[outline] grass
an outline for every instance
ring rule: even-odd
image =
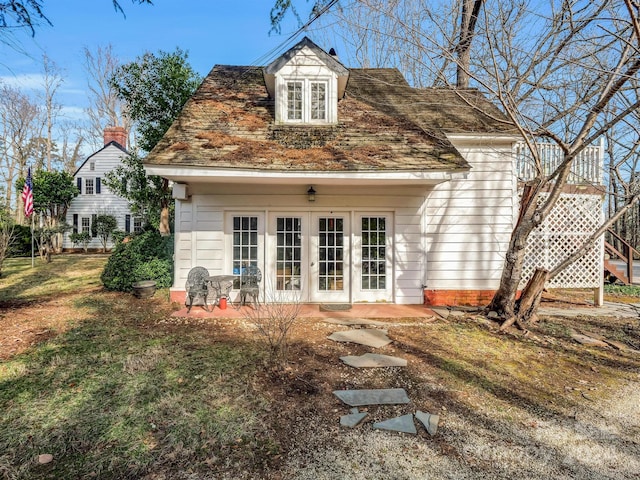
[[[422,479],[428,470],[430,478],[630,478],[640,467],[640,408],[638,404],[640,359],[635,353],[581,346],[569,337],[572,330],[592,332],[640,349],[640,322],[636,319],[542,317],[529,335],[498,331],[483,318],[472,314],[433,322],[399,321],[388,328],[394,343],[378,352],[407,358],[409,367],[357,370],[340,363],[340,355],[366,353],[367,348],[326,341],[326,336],[340,327],[313,320],[301,322],[290,346],[290,361],[277,371],[265,368],[269,352],[256,340],[255,327],[243,320],[173,319],[165,291],[146,301],[101,289],[99,278],[106,256],[57,256],[52,263],[31,268],[29,259],[9,260],[0,288],[0,470],[0,479],[224,479]],[[337,427],[339,416],[349,412],[331,393],[338,388],[406,388],[411,405],[367,407],[369,423],[348,432]],[[370,423],[419,410],[442,415],[438,435],[413,437],[373,431]],[[54,455],[51,464],[39,465],[36,458],[45,452]]]
[[[614,300],[632,303],[636,303],[640,302],[640,285],[633,285],[611,284],[605,284],[604,289],[604,293],[608,296],[613,298],[610,299]]]
[[[157,312],[148,304],[143,311],[131,298],[95,290],[103,258],[55,257],[53,264],[40,266],[33,271],[18,261],[9,263],[7,270],[8,281],[0,290],[0,301],[34,301],[40,297],[59,297],[75,292],[69,303],[69,309],[82,309],[86,316],[71,329],[0,365],[0,477],[20,479],[58,478],[140,478],[149,468],[170,460],[172,469],[189,469],[217,457],[234,457],[238,446],[255,457],[263,447],[259,432],[257,412],[262,401],[258,394],[247,395],[260,356],[250,344],[226,342],[214,343],[192,329],[150,328],[148,315],[161,317],[168,312]],[[34,458],[43,453],[53,454],[55,461],[48,465],[38,465]]]

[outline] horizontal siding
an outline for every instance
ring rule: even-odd
[[[513,160],[510,149],[485,149],[488,153],[462,145],[455,145],[473,167],[465,180],[447,182],[434,187],[427,197],[425,209],[425,246],[427,254],[426,278],[425,283],[429,289],[478,290],[497,288],[501,273],[505,254],[514,223],[514,216],[516,197],[516,185],[513,173]]]
[[[125,218],[127,214],[131,214],[128,201],[110,192],[104,181],[106,174],[121,164],[121,159],[124,154],[119,148],[112,145],[89,157],[76,173],[74,179],[74,186],[77,178],[82,178],[82,193],[72,200],[66,216],[66,221],[69,225],[73,225],[73,215],[77,214],[80,218],[85,217],[90,218],[95,214],[107,214],[112,215],[117,219],[117,230],[125,230]],[[84,180],[88,178],[94,178],[101,178],[101,193],[88,195],[84,193],[85,184]],[[65,234],[63,248],[75,248],[69,237],[71,231]],[[98,238],[93,238],[88,248],[101,248],[102,245]],[[90,170],[91,162],[95,167],[94,171]],[[109,247],[113,247],[113,242],[109,241]]]
[[[180,235],[194,232],[191,240],[183,239],[176,243],[176,272],[174,288],[183,288],[189,269],[197,265],[204,266],[212,274],[228,273],[230,260],[224,235],[226,214],[230,212],[237,213],[247,212],[260,213],[266,217],[270,213],[281,211],[291,213],[300,212],[304,215],[313,212],[349,213],[354,211],[361,212],[388,212],[393,215],[394,257],[403,267],[402,272],[395,272],[393,295],[397,303],[422,303],[421,287],[424,276],[424,252],[421,226],[423,202],[426,191],[425,187],[404,189],[396,187],[384,188],[385,195],[380,195],[380,187],[360,188],[328,186],[316,186],[316,202],[309,203],[304,188],[285,186],[270,186],[190,185],[189,190],[192,195],[188,201],[178,201],[176,225]],[[190,247],[196,250],[189,256],[187,252]]]

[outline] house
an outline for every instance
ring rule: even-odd
[[[63,244],[64,250],[81,249],[82,245],[74,245],[70,238],[70,234],[74,232],[87,232],[93,235],[92,226],[98,214],[111,214],[117,219],[117,229],[129,232],[139,231],[142,227],[141,220],[132,214],[127,200],[110,192],[103,182],[105,174],[120,165],[123,157],[128,155],[126,148],[127,140],[127,131],[122,127],[107,127],[104,131],[104,147],[88,157],[77,170],[74,174],[74,181],[80,193],[77,197],[73,199],[67,211],[67,223],[73,226],[73,230],[65,234]],[[100,239],[94,236],[87,247],[93,250],[103,249]],[[113,240],[109,240],[108,248],[113,247]]]
[[[519,137],[506,117],[476,90],[413,89],[397,69],[349,69],[306,37],[268,66],[215,66],[145,162],[146,173],[166,177],[174,182],[175,214],[175,279],[170,298],[184,302],[187,273],[194,266],[205,266],[211,274],[238,274],[250,264],[263,271],[263,299],[290,299],[307,303],[393,302],[400,304],[486,303],[498,286],[506,250],[517,212],[517,182],[512,151]]]

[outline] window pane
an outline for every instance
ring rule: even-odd
[[[276,290],[299,290],[301,287],[301,252],[300,240],[301,234],[301,222],[299,218],[295,217],[281,217],[277,219],[277,224],[280,228],[276,233],[276,242],[277,258],[287,259],[287,262],[279,262],[276,271]]]
[[[290,120],[302,120],[302,82],[287,82],[287,118]]]
[[[232,219],[234,228],[233,235],[233,273],[238,276],[244,268],[251,265],[258,265],[257,253],[258,251],[257,244],[258,240],[257,223],[257,217],[253,216],[237,216]]]
[[[324,120],[326,117],[326,84],[323,82],[311,82],[311,119],[316,120]]]

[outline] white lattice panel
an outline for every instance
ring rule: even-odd
[[[602,197],[598,195],[576,194],[563,194],[550,214],[545,220],[530,236],[527,246],[521,286],[522,289],[537,267],[552,269],[568,256],[580,247],[603,222],[603,210]],[[569,266],[550,281],[547,286],[551,288],[597,288],[602,284],[604,251],[603,246],[604,239],[600,239],[586,255]]]

